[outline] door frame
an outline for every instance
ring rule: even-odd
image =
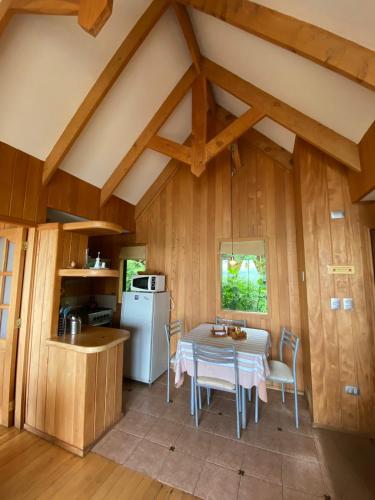
[[[0,235],[7,238],[15,244],[14,248],[12,280],[8,313],[7,328],[7,338],[1,341],[5,347],[4,351],[3,380],[2,395],[1,418],[0,424],[8,427],[12,425],[13,421],[15,405],[15,391],[17,352],[19,329],[17,321],[20,317],[20,311],[25,254],[24,242],[26,241],[27,229],[24,227],[14,227],[16,228],[0,229]],[[6,253],[4,250],[4,264],[6,257]]]

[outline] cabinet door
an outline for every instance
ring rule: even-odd
[[[24,256],[23,243],[26,237],[26,228],[16,228],[0,230],[0,422],[2,425],[9,426],[13,424],[15,381],[16,359],[18,335],[18,324],[23,274]]]

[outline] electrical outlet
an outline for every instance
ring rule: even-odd
[[[345,386],[345,393],[351,395],[358,396],[360,395],[360,391],[359,387],[355,386]]]
[[[352,310],[353,308],[353,302],[352,298],[343,298],[343,309],[346,310]]]
[[[330,301],[330,306],[331,310],[336,310],[340,309],[340,299],[338,298],[331,298]]]

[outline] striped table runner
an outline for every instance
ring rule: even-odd
[[[269,373],[269,369],[267,360],[270,344],[270,337],[268,331],[248,328],[241,328],[247,335],[247,340],[234,340],[230,337],[214,337],[210,336],[213,325],[206,323],[198,326],[183,336],[179,341],[177,348],[175,364],[175,383],[178,388],[183,383],[185,371],[192,377],[194,370],[192,348],[192,342],[200,342],[209,345],[220,346],[235,345],[237,350],[239,371],[239,382],[242,387],[249,388],[256,386],[259,388],[259,396],[263,401],[267,402],[266,382],[266,377]],[[200,362],[199,367],[199,375],[220,378],[234,383],[234,373],[232,369],[222,365],[206,365]]]

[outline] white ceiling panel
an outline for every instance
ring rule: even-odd
[[[375,19],[375,4],[374,0],[287,0],[256,0],[256,3],[284,13],[323,28],[371,49],[375,51],[375,31],[374,27]]]
[[[268,118],[265,118],[255,125],[254,128],[263,134],[288,151],[293,153],[295,138],[295,134]],[[229,111],[236,116],[239,116],[245,112],[249,107],[248,105],[238,99],[222,89],[214,85],[215,100],[225,109]]]
[[[62,169],[100,187],[104,184],[114,169],[120,162],[163,102],[191,64],[190,56],[179,31],[179,27],[174,21],[172,12],[167,12],[147,38],[128,65],[94,115],[61,165]],[[184,135],[184,122],[182,121],[180,134]],[[177,131],[180,124],[176,122],[175,126]]]
[[[245,32],[213,17],[191,9],[193,22],[197,33],[202,53],[217,63],[316,120],[357,143],[375,119],[375,93],[343,77],[300,56]]]
[[[0,38],[0,66],[1,70],[0,85],[0,140],[20,149],[42,160],[46,158],[56,141],[113,54],[137,20],[149,4],[151,0],[116,0],[114,4],[113,14],[96,38],[88,34],[78,25],[76,16],[56,16],[20,15],[15,16]]]

